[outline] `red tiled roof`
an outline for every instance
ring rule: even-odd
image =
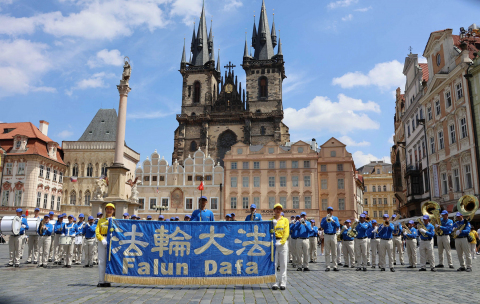
[[[55,161],[62,164],[65,164],[62,159],[63,155],[61,148],[57,146],[57,160],[53,159],[48,156],[47,145],[48,142],[53,142],[53,140],[39,131],[39,129],[29,122],[24,122],[20,123],[0,123],[0,146],[10,155],[39,155]],[[29,139],[27,143],[27,150],[19,153],[11,153],[13,146],[13,138],[18,135],[23,135],[28,137]],[[6,134],[5,129],[14,129]]]
[[[478,37],[470,37],[463,40],[467,43],[467,48],[469,52],[469,58],[473,60],[475,58],[474,57],[473,53],[477,52],[478,53],[480,49],[480,37],[476,36]],[[460,39],[459,35],[452,35],[453,41],[454,41],[454,45],[460,49],[461,40]]]
[[[428,65],[427,63],[419,63],[419,65],[422,69],[422,75],[423,73],[422,80],[423,80],[428,82],[429,78]]]

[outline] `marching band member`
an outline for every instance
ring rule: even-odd
[[[354,244],[353,245],[354,238],[349,236],[348,233],[352,229],[351,226],[351,221],[352,220],[348,219],[345,222],[345,226],[343,227],[342,228],[340,237],[342,241],[342,248],[344,260],[344,267],[349,267],[354,268],[355,261]]]
[[[129,213],[124,213],[123,215],[123,219],[129,219]]]
[[[184,221],[190,221],[191,220],[191,216],[187,214],[186,216],[185,214]]]
[[[235,216],[236,216],[235,213],[231,213],[232,220],[231,218],[232,221],[236,221]]]
[[[377,221],[372,219],[370,228],[369,228],[367,233],[368,237],[370,240],[370,245],[372,253],[371,254],[371,264],[373,269],[377,268],[376,267],[376,261],[377,255],[379,251],[380,242],[380,238],[378,234],[378,230]]]
[[[370,228],[370,224],[366,222],[366,215],[361,213],[360,217],[360,221],[358,222],[356,227],[357,235],[354,241],[355,260],[356,262],[357,271],[362,270],[367,272],[367,265],[368,261],[367,256],[367,232]],[[358,221],[358,219],[355,220]]]
[[[448,218],[448,211],[444,209],[441,213],[442,218],[441,221],[441,225],[436,224],[434,228],[439,228],[444,233],[441,235],[437,235],[437,241],[439,260],[439,264],[435,266],[438,268],[444,268],[444,251],[445,251],[449,268],[454,268],[453,265],[451,252],[450,239],[450,235],[453,229],[453,221]]]
[[[302,212],[300,220],[295,224],[294,229],[298,231],[297,236],[297,240],[296,249],[297,251],[299,264],[297,266],[297,271],[304,271],[309,271],[308,262],[309,264],[309,234],[312,230],[310,222],[306,220],[306,212]]]
[[[14,266],[18,268],[20,263],[21,249],[24,232],[29,229],[28,223],[26,219],[22,217],[22,212],[24,211],[20,208],[16,209],[16,215],[21,218],[21,224],[20,231],[19,235],[11,235],[9,239],[9,245],[10,257],[9,262],[6,266],[10,267]]]
[[[277,290],[280,285],[280,290],[285,290],[287,281],[287,272],[288,250],[288,246],[287,241],[289,234],[289,223],[287,219],[281,215],[282,210],[283,208],[281,204],[275,204],[274,209],[275,215],[271,220],[273,221],[276,241],[275,245],[276,247],[275,255],[275,259],[279,266],[279,271],[276,270],[276,282],[272,287],[273,290]]]
[[[30,235],[28,239],[28,255],[26,263],[29,264],[33,262],[33,264],[37,264],[38,254],[38,249],[39,235]],[[35,208],[34,210],[34,214],[33,218],[40,218],[39,213],[40,209],[39,208]]]
[[[325,271],[330,271],[330,267],[333,266],[333,271],[338,271],[336,258],[336,247],[337,241],[336,236],[336,232],[340,227],[340,225],[337,217],[333,216],[333,207],[327,207],[327,216],[321,219],[321,226],[324,230],[325,234],[324,238],[325,244],[325,263],[326,267]]]
[[[134,214],[132,214],[130,218],[131,220],[135,220],[136,219],[136,215]],[[98,216],[97,215],[97,217],[98,217]]]
[[[21,244],[20,255],[20,259],[23,259],[23,256],[25,245],[26,244],[28,243],[28,237],[26,233],[21,236]],[[25,214],[22,214],[21,218],[26,220],[26,218]],[[27,250],[28,252],[28,247]]]
[[[300,264],[298,260],[297,247],[297,245],[298,231],[294,229],[294,228],[296,224],[300,219],[300,215],[295,215],[295,220],[291,223],[289,227],[290,231],[292,247],[291,251],[293,259],[292,260],[292,267],[295,268]]]
[[[48,262],[52,262],[54,259],[54,242],[55,234],[54,231],[51,235],[50,252],[49,250]],[[49,218],[50,218],[49,222],[54,228],[55,226],[56,222],[54,219],[54,214],[56,214],[52,211],[50,211],[49,214]]]
[[[206,207],[207,203],[208,200],[206,196],[201,196],[199,200],[199,202],[200,208],[194,211],[191,216],[191,221],[215,221],[214,216],[212,211],[207,209]]]
[[[99,219],[95,232],[98,243],[99,275],[99,282],[96,287],[109,287],[112,285],[108,282],[105,282],[105,276],[107,257],[107,237],[109,221],[110,219],[114,219],[113,214],[114,216],[115,207],[113,203],[108,203],[105,208],[106,213],[105,218]]]
[[[416,251],[417,245],[417,231],[414,227],[414,222],[415,221],[411,220],[408,223],[408,227],[411,233],[409,234],[405,231],[403,231],[403,234],[406,238],[406,245],[407,253],[409,261],[409,266],[406,268],[416,268],[417,260],[417,255]]]
[[[453,226],[456,235],[455,242],[455,246],[460,264],[460,268],[456,271],[463,271],[472,272],[472,265],[471,252],[467,237],[471,230],[471,226],[468,221],[464,220],[463,215],[459,212],[456,213],[457,221]],[[466,261],[466,267],[464,266]],[[465,259],[463,258],[465,254]]]
[[[341,228],[345,227],[345,225],[344,225],[339,229],[337,230],[336,235],[337,239],[336,252],[337,256],[336,261],[338,266],[342,266],[343,265],[341,262],[341,257],[343,253],[343,248],[342,250],[343,244],[343,243],[341,239]]]
[[[82,213],[80,214],[79,215],[79,220],[77,224],[76,223],[77,229],[77,236],[81,236],[81,240],[82,239],[80,244],[76,244],[76,242],[75,241],[74,250],[73,263],[80,265],[83,255],[84,242],[83,231],[84,225],[85,227],[84,214]]]
[[[398,215],[394,214],[392,216],[392,221],[394,224],[393,238],[393,257],[394,265],[396,265],[396,253],[398,249],[399,260],[402,266],[403,264],[404,266],[404,252],[402,238],[402,227],[400,223],[399,222],[393,222],[395,221],[395,220],[397,216]]]
[[[256,213],[256,206],[255,204],[251,204],[250,209],[250,214],[246,217],[245,221],[262,221],[262,217],[260,213]]]
[[[293,214],[290,218],[289,228],[290,230],[288,242],[289,260],[290,263],[293,263],[293,253],[292,244],[293,244],[291,232],[292,232],[291,229],[295,221],[295,217]]]
[[[88,223],[84,225],[83,232],[84,237],[85,235],[85,259],[86,263],[83,268],[93,267],[94,259],[94,253],[96,245],[95,239],[96,227],[97,226],[94,222],[94,220],[93,216],[89,216],[88,219]]]
[[[159,215],[158,217],[158,221],[164,221],[164,216],[163,215]]]
[[[431,271],[435,271],[435,263],[433,251],[433,238],[435,235],[434,226],[430,222],[429,215],[424,215],[423,218],[424,225],[426,229],[422,228],[418,229],[420,238],[420,245],[419,249],[420,253],[420,261],[421,267],[418,271],[426,271],[426,265],[427,259],[430,263]]]
[[[367,233],[366,243],[367,241],[367,266],[371,266],[371,262],[370,251],[371,251],[370,238]],[[368,211],[364,211],[363,213],[364,213],[366,217],[366,221],[370,226],[371,229],[371,223],[368,219]]]
[[[311,219],[313,220],[310,221],[312,226],[312,231],[309,235],[309,250],[310,262],[312,263],[316,263],[317,257],[317,242],[318,232],[318,228],[315,224],[315,220]]]
[[[65,263],[64,268],[71,268],[74,253],[73,251],[75,244],[74,239],[78,231],[76,225],[73,221],[74,219],[73,215],[69,215],[68,218],[69,223],[65,224],[62,235],[63,236],[69,237],[71,240],[70,244],[64,245],[64,251],[66,254]]]
[[[152,216],[148,215],[147,218],[147,220],[151,221],[152,220]]]
[[[388,254],[389,262],[389,267],[392,273],[396,271],[393,267],[393,249],[392,234],[395,226],[391,223],[387,224],[389,218],[388,214],[384,214],[383,217],[385,223],[381,225],[378,229],[378,233],[381,239],[380,241],[379,256],[379,266],[381,269],[381,271],[385,271],[386,265],[386,254]]]
[[[61,258],[63,254],[63,246],[60,245],[60,236],[62,235],[65,224],[64,222],[63,224],[63,214],[59,215],[58,216],[57,221],[54,226],[54,231],[55,235],[54,242],[54,254],[53,256],[54,260],[54,264],[56,264],[60,265],[61,263]]]
[[[37,232],[39,235],[38,245],[39,255],[39,263],[37,267],[41,267],[48,268],[48,262],[51,240],[51,236],[53,232],[53,226],[50,222],[50,215],[45,215],[42,223],[39,227]]]

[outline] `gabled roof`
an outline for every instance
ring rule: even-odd
[[[0,140],[5,139],[13,139],[17,135],[24,135],[30,138],[37,138],[45,142],[49,142],[54,141],[45,135],[34,125],[30,122],[21,122],[19,123],[0,123]],[[14,129],[9,132],[5,132],[6,129]]]
[[[330,146],[330,145],[327,147],[337,147],[342,146],[340,147],[345,147],[347,146],[334,137],[331,137],[330,139],[325,142],[325,143],[320,146],[322,148],[326,147],[327,144],[332,141],[336,141],[337,143],[336,145]]]
[[[90,123],[83,134],[78,141],[104,141],[111,142],[116,140],[117,118],[117,114],[115,109],[100,109]]]
[[[473,54],[474,52],[478,53],[480,49],[480,37],[476,36],[477,37],[473,37],[465,38],[464,40],[467,44],[467,49],[469,52],[469,58],[473,60],[475,58]],[[452,35],[453,41],[454,41],[454,45],[460,49],[461,40],[459,35]]]
[[[419,63],[419,65],[422,69],[422,80],[426,81],[427,83],[429,79],[429,77],[428,64],[426,63]]]

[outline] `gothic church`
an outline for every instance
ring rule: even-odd
[[[215,63],[213,31],[211,26],[208,35],[204,8],[203,6],[197,32],[193,31],[189,60],[187,58],[184,45],[180,68],[183,78],[181,114],[177,114],[178,127],[174,135],[174,151],[172,155],[172,163],[177,159],[180,163],[191,154],[200,148],[223,165],[223,157],[235,143],[240,142],[251,145],[261,145],[271,141],[284,144],[290,140],[289,129],[283,122],[282,85],[285,74],[284,63],[280,39],[278,41],[277,54],[273,51],[277,44],[277,39],[274,21],[270,30],[264,1],[263,1],[257,30],[255,22],[253,26],[252,43],[254,54],[249,54],[247,40],[245,44],[242,66],[246,74],[246,91],[238,81],[231,63],[227,64],[224,77],[221,72],[220,53]]]

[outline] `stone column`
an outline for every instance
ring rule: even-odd
[[[128,93],[132,90],[127,84],[121,84],[116,86],[119,92],[120,97],[118,115],[117,123],[116,140],[115,153],[114,166],[119,166],[123,167],[123,163],[124,145],[125,139],[126,119],[127,101]]]

